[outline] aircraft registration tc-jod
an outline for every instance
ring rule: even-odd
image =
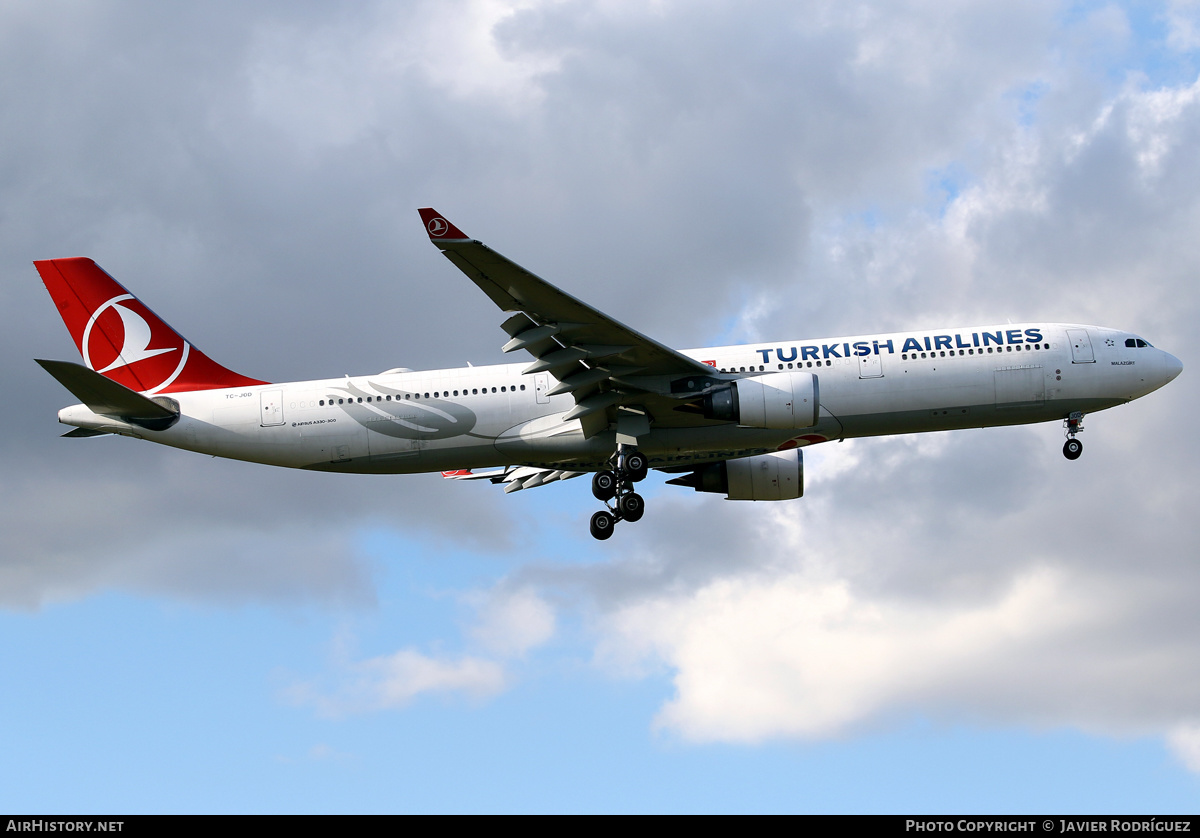
[[[1067,459],[1079,458],[1083,415],[1123,404],[1164,386],[1182,371],[1181,361],[1125,330],[1090,325],[1027,323],[675,350],[639,333],[550,284],[465,234],[431,208],[418,211],[432,242],[505,313],[503,352],[527,352],[533,362],[424,371],[396,368],[374,375],[272,384],[231,372],[192,345],[88,258],[54,259],[34,262],[85,362],[37,361],[81,402],[58,412],[70,438],[117,434],[220,457],[316,471],[381,474],[436,472],[455,480],[488,480],[511,492],[591,473],[593,495],[605,506],[591,517],[591,535],[608,539],[618,521],[639,521],[646,507],[635,487],[651,468],[678,475],[667,482],[740,500],[780,501],[803,496],[803,447],[831,440],[1062,420]]]

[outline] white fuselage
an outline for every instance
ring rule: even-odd
[[[1127,402],[1161,387],[1179,373],[1179,361],[1122,330],[1064,324],[1021,324],[684,350],[683,354],[713,366],[715,372],[739,377],[799,369],[819,376],[819,424],[804,430],[765,430],[706,420],[687,427],[664,427],[656,422],[638,444],[654,468],[746,456],[834,439],[1059,420],[1074,412],[1089,413]],[[416,473],[516,464],[588,470],[601,467],[614,451],[613,431],[585,438],[578,421],[561,419],[576,404],[570,394],[546,396],[556,381],[546,373],[522,375],[527,363],[426,371],[391,371],[377,375],[177,393],[180,421],[164,431],[152,431],[93,413],[81,404],[62,410],[58,418],[65,424],[133,436],[205,454],[288,467],[359,473]]]

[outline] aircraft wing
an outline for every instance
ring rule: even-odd
[[[418,210],[432,242],[502,310],[514,314],[501,325],[511,338],[503,347],[505,353],[524,349],[536,358],[524,373],[550,372],[559,382],[548,394],[571,393],[577,404],[563,419],[581,419],[587,437],[608,427],[612,411],[620,405],[642,405],[647,399],[668,398],[676,406],[683,394],[673,395],[673,382],[691,378],[689,397],[695,397],[716,371],[711,367],[686,356],[634,330],[559,289],[462,232],[431,207]]]

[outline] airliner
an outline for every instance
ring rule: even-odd
[[[450,480],[486,480],[510,493],[590,473],[593,496],[605,506],[590,518],[591,535],[610,538],[618,521],[638,522],[646,508],[635,488],[651,468],[674,475],[666,482],[739,500],[775,501],[801,498],[804,488],[803,448],[817,443],[861,437],[1062,421],[1067,459],[1080,457],[1083,416],[1140,398],[1172,381],[1183,370],[1180,360],[1126,330],[1064,323],[1018,323],[675,350],[624,325],[538,277],[467,235],[430,207],[418,211],[431,241],[503,311],[504,353],[526,353],[533,362],[421,371],[395,367],[373,375],[274,384],[230,371],[201,352],[87,257],[34,262],[84,362],[36,361],[81,402],[58,412],[70,438],[117,434],[220,457],[315,471],[372,474],[440,472]]]

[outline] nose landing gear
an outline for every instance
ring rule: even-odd
[[[1076,460],[1081,456],[1083,449],[1082,442],[1076,439],[1076,434],[1083,430],[1082,420],[1084,413],[1077,411],[1070,414],[1068,418],[1064,420],[1064,426],[1067,439],[1063,447],[1063,454],[1069,460]]]
[[[590,522],[590,535],[599,540],[605,540],[611,536],[616,523],[622,520],[635,522],[641,519],[645,510],[645,500],[632,489],[633,484],[644,479],[648,471],[648,461],[644,454],[620,444],[615,459],[615,468],[598,471],[592,478],[592,492],[595,497],[605,503],[607,508],[594,514]]]

